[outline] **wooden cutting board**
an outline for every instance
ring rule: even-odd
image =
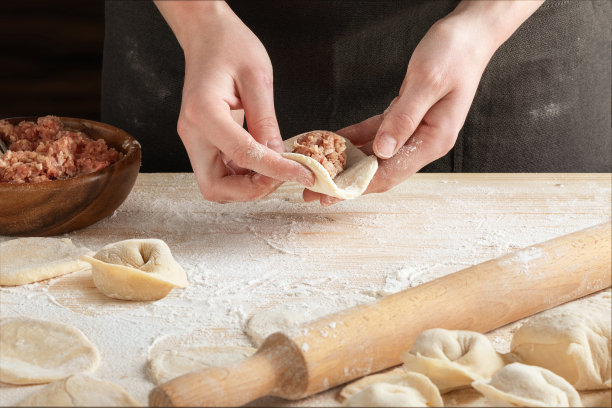
[[[76,243],[96,250],[109,243],[130,238],[164,238],[189,275],[190,286],[157,302],[131,302],[108,299],[97,291],[87,270],[22,288],[0,288],[0,317],[22,315],[66,322],[80,328],[100,349],[103,363],[94,375],[121,384],[145,406],[152,384],[146,370],[148,354],[159,347],[177,347],[181,344],[244,345],[250,344],[242,329],[245,321],[255,312],[282,303],[315,297],[351,294],[378,296],[437,278],[521,248],[603,222],[610,218],[611,174],[418,174],[387,193],[367,196],[327,208],[302,202],[300,186],[285,185],[261,202],[220,205],[202,200],[192,174],[140,174],[131,195],[114,215],[88,228],[66,235]],[[271,399],[259,403],[279,405],[333,405],[333,391],[295,402]],[[31,387],[0,387],[0,404],[11,405],[35,389]],[[489,334],[499,351],[505,351],[516,324]],[[454,396],[446,397],[448,406],[477,401],[478,396],[468,395],[467,400]]]

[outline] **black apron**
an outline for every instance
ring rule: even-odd
[[[464,126],[452,151],[444,157],[425,167],[422,171],[463,172],[611,172],[611,5],[610,1],[549,0],[535,12],[495,54],[485,71]],[[281,133],[285,138],[313,129],[337,130],[382,112],[398,92],[412,52],[431,25],[454,9],[458,0],[422,1],[341,1],[319,0],[265,1],[241,0],[227,2],[233,10],[258,37],[265,46],[273,65],[275,107]],[[187,155],[176,132],[184,73],[184,57],[178,42],[152,2],[107,0],[102,92],[102,120],[129,132],[143,144],[143,172],[192,171]]]

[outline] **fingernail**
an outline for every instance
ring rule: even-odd
[[[273,139],[267,143],[267,147],[268,147],[271,149],[280,153],[285,151],[284,145],[282,141],[275,139]]]
[[[392,156],[397,145],[397,141],[390,134],[384,133],[378,138],[376,145],[376,149],[379,155],[385,158],[389,158]]]

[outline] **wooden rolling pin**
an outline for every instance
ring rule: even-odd
[[[151,406],[239,406],[268,394],[289,399],[299,399],[360,377],[401,363],[400,354],[409,349],[417,335],[429,328],[463,329],[486,332],[541,311],[609,287],[611,283],[611,228],[609,222],[529,247],[383,298],[372,304],[358,306],[284,332],[272,334],[252,357],[227,368],[211,368],[183,375],[152,390],[149,396]]]

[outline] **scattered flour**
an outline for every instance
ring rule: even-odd
[[[604,178],[585,183],[581,177],[563,179],[564,188],[551,176],[526,180],[517,179],[495,184],[495,179],[485,187],[476,177],[444,175],[445,183],[434,175],[418,175],[386,195],[371,195],[325,208],[302,202],[299,188],[285,186],[262,201],[221,205],[203,201],[191,174],[156,175],[141,174],[133,191],[123,205],[110,217],[86,229],[65,235],[75,243],[96,250],[109,243],[131,238],[159,238],[164,240],[187,273],[190,285],[182,290],[174,290],[164,299],[154,302],[128,302],[97,296],[87,271],[19,287],[0,287],[0,317],[26,316],[63,322],[79,328],[101,351],[101,365],[93,375],[122,385],[144,406],[153,384],[146,371],[148,354],[155,348],[173,349],[186,345],[250,345],[249,340],[243,332],[244,323],[258,311],[287,302],[314,297],[331,299],[366,295],[380,297],[417,285],[526,246],[606,221],[610,215],[610,180]],[[12,387],[0,385],[0,405],[12,405],[41,386]],[[335,405],[330,393],[290,404],[301,405]],[[320,336],[332,336],[338,321]],[[286,406],[287,401],[267,401]],[[508,343],[505,334],[499,345]]]

